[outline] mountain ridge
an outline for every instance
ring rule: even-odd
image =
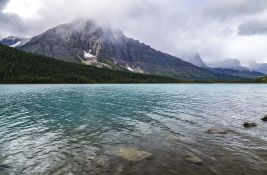
[[[120,30],[111,30],[110,28],[99,26],[93,21],[79,21],[60,25],[32,38],[29,42],[19,48],[24,51],[56,58],[64,61],[78,63],[82,63],[90,65],[95,64],[98,66],[104,65],[112,67],[112,66],[119,70],[127,69],[129,71],[156,75],[160,75],[172,77],[180,79],[194,79],[198,80],[211,79],[224,79],[233,78],[227,76],[219,75],[208,70],[195,66],[176,57],[156,50],[145,44],[131,38],[126,37]],[[89,54],[88,53],[94,57],[88,58],[84,55]]]
[[[206,64],[209,66],[207,67],[214,68],[221,68],[230,69],[242,71],[247,71],[250,69],[241,65],[240,60],[236,59],[225,59],[220,61],[214,62],[213,62]]]
[[[13,36],[10,36],[0,39],[0,44],[1,44],[11,47],[15,47],[13,48],[19,47],[27,43],[30,39],[28,38]]]

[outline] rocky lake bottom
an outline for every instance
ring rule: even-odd
[[[45,175],[85,175],[90,174],[113,175],[173,175],[177,174],[190,175],[267,175],[267,123],[262,119],[267,113],[267,85],[253,84],[143,84],[136,85],[0,85],[0,175],[26,175],[30,174]]]

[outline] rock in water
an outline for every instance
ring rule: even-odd
[[[0,165],[0,171],[7,169],[11,168],[7,165]]]
[[[201,159],[195,156],[189,155],[187,156],[186,156],[185,160],[191,163],[197,164],[198,165],[202,165],[202,163],[203,163]]]
[[[262,118],[262,122],[263,121],[267,122],[267,114],[266,116]]]
[[[207,130],[206,133],[211,134],[227,134],[227,131],[226,131],[222,129],[215,128],[211,128]]]
[[[119,156],[123,158],[129,160],[127,161],[137,162],[145,159],[152,158],[152,154],[148,152],[139,150],[137,148],[132,147],[128,147],[124,148],[121,148],[113,153],[117,156]]]
[[[101,168],[104,167],[108,167],[109,165],[109,159],[106,157],[100,157],[96,159],[95,158],[94,162],[96,165],[96,166]]]
[[[246,122],[242,125],[246,128],[250,128],[255,127],[258,125],[255,123],[250,123]]]

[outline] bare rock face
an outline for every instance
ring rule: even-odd
[[[114,152],[114,155],[121,157],[129,161],[136,162],[140,161],[145,159],[152,158],[152,154],[148,152],[139,150],[137,148],[131,147],[126,147],[124,148],[120,148]]]

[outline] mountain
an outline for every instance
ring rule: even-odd
[[[5,46],[0,43],[0,83],[177,83],[181,81],[171,78],[141,74],[134,73],[128,72],[117,71],[106,69],[101,69],[91,66],[82,65],[64,62],[51,58],[47,57],[24,52],[16,49]]]
[[[231,69],[229,68],[214,68],[208,67],[201,57],[198,53],[194,54],[185,54],[182,56],[181,56],[183,60],[191,63],[196,66],[204,68],[209,70],[217,74],[225,75],[234,76],[242,78],[256,78],[265,76],[265,74],[259,71],[250,71],[250,70],[246,68],[241,66],[240,62],[237,60],[227,60],[220,62],[214,63],[209,64],[209,66],[220,67],[231,67]]]
[[[249,65],[249,69],[253,71],[256,71],[261,72],[265,74],[267,74],[267,63],[252,63]]]
[[[226,60],[210,63],[209,62],[208,67],[215,68],[223,68],[237,70],[246,70],[248,71],[249,69],[241,65],[240,61],[236,59],[226,59]]]
[[[13,36],[8,36],[8,37],[1,39],[0,42],[1,44],[11,47],[19,47],[27,43],[29,40],[28,38],[17,37]]]
[[[205,68],[207,68],[206,62],[205,64],[204,62],[198,53],[195,54],[191,55],[185,55],[181,57],[182,59],[183,60],[192,64],[198,67]]]
[[[41,34],[32,38],[29,42],[19,48],[24,51],[32,53],[56,58],[56,59],[74,63],[78,63],[119,70],[127,70],[133,72],[174,77],[180,79],[193,79],[197,80],[210,79],[210,80],[217,79],[227,79],[238,78],[235,77],[219,74],[213,72],[193,65],[178,58],[156,50],[136,40],[127,37],[119,30],[113,29],[104,25],[100,25],[91,20],[87,21],[79,20],[72,23],[60,25]]]
[[[223,74],[228,75],[236,76],[244,78],[255,78],[264,77],[266,74],[259,72],[255,71],[243,70],[235,70],[231,69],[219,68],[208,68],[209,70],[214,72],[215,73]]]

